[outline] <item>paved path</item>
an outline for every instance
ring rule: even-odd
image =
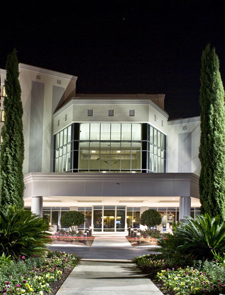
[[[131,244],[127,241],[126,237],[122,236],[96,236],[92,245],[92,247],[132,247]]]
[[[132,260],[134,257],[149,254],[149,250],[151,250],[152,246],[146,247],[132,247],[125,237],[118,237],[102,236],[104,237],[97,236],[94,241],[91,247],[71,245],[64,245],[60,244],[50,245],[47,247],[51,250],[59,251],[63,251],[70,254],[75,254],[80,257],[86,259],[112,259],[121,260],[119,259],[126,260]],[[151,253],[155,253],[152,250]]]
[[[76,266],[70,275],[66,280],[57,293],[57,295],[73,295],[77,294],[88,295],[157,295],[162,295],[158,288],[138,269],[134,263],[109,262],[97,261],[81,261],[77,268]]]

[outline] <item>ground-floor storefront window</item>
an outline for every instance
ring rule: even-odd
[[[129,228],[140,228],[140,219],[141,215],[140,212],[142,212],[141,207],[134,207],[111,205],[113,206],[97,206],[81,207],[77,207],[77,210],[83,214],[84,214],[85,220],[84,224],[79,225],[77,229],[84,231],[91,228],[95,232],[123,232]],[[162,218],[162,223],[161,225],[162,231],[166,231],[171,228],[173,223],[177,223],[179,220],[179,207],[149,207],[149,209],[155,209],[161,214]],[[57,227],[57,229],[61,229],[60,220],[62,215],[71,209],[68,207],[43,207],[43,217],[47,220],[50,225]],[[200,208],[191,208],[191,215],[194,219],[196,215],[200,214]]]

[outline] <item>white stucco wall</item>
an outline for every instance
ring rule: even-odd
[[[149,123],[156,128],[162,132],[166,134],[167,126],[167,121],[168,117],[167,113],[162,110],[158,106],[148,99],[142,100],[140,96],[139,100],[133,98],[128,95],[126,101],[121,95],[115,95],[113,99],[104,99],[96,97],[93,103],[93,99],[87,99],[75,97],[70,101],[54,115],[54,128],[53,132],[55,134],[64,128],[68,125],[74,122],[130,122]],[[114,116],[108,116],[108,110],[114,110]],[[129,116],[129,110],[135,110],[135,116]],[[93,116],[88,116],[87,114],[88,110],[93,110]],[[65,117],[67,114],[67,121],[65,121]]]
[[[192,118],[183,119],[179,120],[176,120],[168,122],[167,150],[167,161],[166,172],[189,172],[199,175],[200,171],[200,162],[198,157],[200,141],[200,117],[194,117]],[[190,148],[185,152],[185,145],[189,140]],[[184,136],[180,136],[180,140],[183,138],[183,143],[179,140],[179,135],[183,134]],[[187,152],[187,154],[183,153]]]

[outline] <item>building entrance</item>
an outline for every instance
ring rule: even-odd
[[[126,216],[126,207],[124,206],[94,206],[93,209],[93,232],[124,232],[126,229],[126,222],[125,224]]]

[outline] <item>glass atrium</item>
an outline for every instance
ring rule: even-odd
[[[54,136],[54,172],[91,172],[114,173],[138,173],[165,172],[166,136],[158,130],[146,123],[74,123],[62,130]]]

